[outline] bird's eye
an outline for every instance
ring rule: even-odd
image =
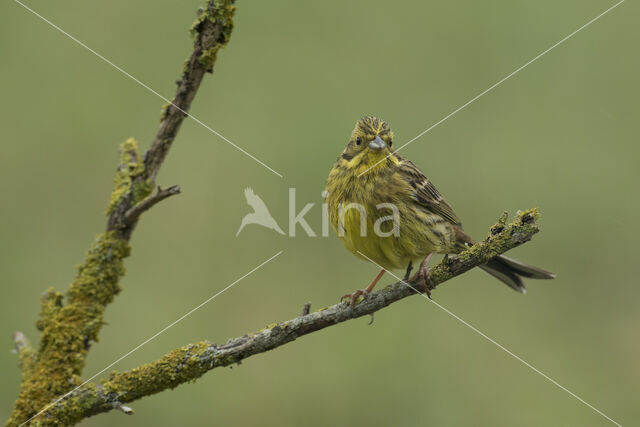
[[[360,137],[357,137],[356,140],[356,145],[360,145],[362,141]]]
[[[391,140],[393,139],[389,139],[389,146],[392,146],[393,141]]]

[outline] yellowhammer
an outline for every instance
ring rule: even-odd
[[[369,294],[387,269],[406,269],[405,279],[412,281],[418,279],[430,297],[428,262],[433,253],[443,254],[458,253],[475,242],[463,231],[461,222],[451,207],[433,185],[415,165],[395,152],[393,146],[393,133],[387,123],[378,118],[369,116],[358,120],[347,145],[330,172],[326,186],[330,223],[348,250],[361,258],[369,259],[383,268],[367,288],[343,296],[350,298],[352,308],[358,297]],[[524,293],[525,288],[521,277],[537,279],[553,279],[555,274],[520,262],[502,255],[494,258],[480,267],[515,290]],[[414,276],[408,279],[413,263],[419,263],[420,267]]]

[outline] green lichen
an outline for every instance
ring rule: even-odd
[[[148,180],[135,180],[136,177],[141,176],[144,172],[144,164],[138,150],[138,143],[134,138],[130,138],[121,144],[120,150],[121,154],[119,165],[114,181],[114,189],[111,194],[107,210],[107,214],[111,214],[130,193],[133,197],[132,206],[142,200],[150,194],[153,188],[152,183]]]
[[[504,211],[502,215],[499,219],[497,223],[490,228],[490,235],[495,235],[501,232],[504,228],[506,224],[506,222],[508,218],[508,212]]]
[[[126,241],[118,238],[115,232],[106,232],[97,236],[83,264],[78,267],[78,273],[66,296],[66,305],[62,305],[61,294],[49,289],[43,298],[42,317],[39,326],[43,331],[39,352],[39,359],[29,380],[23,384],[12,415],[7,424],[18,424],[36,414],[42,407],[82,382],[80,376],[90,343],[98,340],[98,333],[103,323],[103,315],[105,307],[120,290],[118,283],[120,278],[124,273],[123,259],[129,255],[129,247]]]
[[[101,402],[96,384],[88,384],[70,394],[70,395],[63,400],[55,403],[43,414],[32,421],[29,425],[74,425],[91,413],[94,408],[98,407]]]
[[[103,393],[113,394],[114,398],[123,403],[132,401],[143,396],[154,394],[169,388],[173,388],[182,383],[194,381],[210,369],[213,359],[209,353],[212,351],[212,344],[206,341],[188,345],[173,351],[156,361],[122,373],[113,373],[107,382],[103,384]]]
[[[98,333],[103,323],[104,308],[119,291],[119,278],[124,274],[123,259],[129,252],[129,246],[112,231],[97,237],[68,292],[65,306],[60,293],[50,289],[42,301],[42,318],[37,325],[43,331],[38,360],[29,381],[24,381],[8,425],[20,425],[52,401],[82,383],[80,376],[90,343],[98,340]],[[209,342],[204,342],[178,349],[158,361],[124,374],[115,374],[112,381],[106,381],[100,394],[109,393],[108,399],[122,398],[122,403],[173,387],[183,382],[194,380],[213,367],[238,363],[240,357],[222,354],[218,358]],[[197,38],[195,42],[196,60],[210,72],[220,49],[228,43],[233,26],[234,0],[209,0],[190,29]],[[147,197],[153,189],[152,183],[144,178],[146,172],[136,141],[132,138],[122,143],[120,163],[114,181],[114,187],[107,209],[108,215],[133,206]],[[30,425],[49,424],[70,425],[78,422],[88,414],[97,412],[97,408],[104,401],[93,385],[86,385],[32,421]],[[162,118],[166,118],[167,108],[163,108]],[[168,139],[164,143],[168,145],[172,142]],[[187,64],[185,73],[190,72]],[[84,389],[90,393],[80,393]]]
[[[165,120],[167,116],[169,107],[171,106],[171,103],[165,103],[161,108],[161,115],[160,120],[161,122]]]
[[[212,69],[215,62],[217,58],[217,54],[221,47],[222,46],[215,46],[203,51],[203,52],[198,59],[199,62],[206,67],[207,71],[208,70]]]
[[[40,319],[36,322],[36,326],[38,330],[43,331],[45,323],[56,315],[62,306],[62,302],[64,297],[62,293],[58,292],[52,287],[50,287],[41,298],[41,308]]]
[[[192,36],[197,36],[196,47],[197,49],[200,42],[204,45],[200,48],[204,49],[198,58],[199,63],[206,67],[206,71],[211,71],[216,60],[218,51],[228,43],[233,29],[233,16],[236,9],[231,0],[215,0],[212,7],[209,6],[210,2],[203,8],[199,10],[199,15],[191,26],[190,31]],[[220,25],[219,34],[216,40],[203,40],[206,38],[212,37],[212,35],[204,32],[203,31],[207,22]]]
[[[486,262],[490,259],[511,249],[529,239],[531,236],[539,231],[539,227],[537,223],[539,216],[538,210],[534,208],[519,213],[512,223],[506,224],[507,216],[503,215],[496,224],[491,227],[491,231],[486,239],[475,244],[464,251],[454,256],[451,256],[430,270],[431,280],[436,285],[450,279],[455,275],[451,268],[454,263],[471,266]]]
[[[204,8],[199,8],[197,17],[190,27],[189,30],[191,36],[194,37],[198,34],[202,25],[209,17],[208,13],[206,13]]]
[[[138,182],[134,182],[132,194],[133,194],[133,205],[134,205],[140,202],[150,195],[153,190],[153,184],[149,179]]]
[[[184,383],[193,382],[210,370],[216,367],[229,366],[240,362],[239,356],[221,352],[215,345],[208,341],[202,341],[187,345],[173,351],[156,361],[122,373],[113,371],[107,380],[101,383],[101,392],[109,400],[125,403],[172,388]]]

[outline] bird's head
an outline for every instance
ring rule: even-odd
[[[341,157],[359,168],[368,168],[375,165],[393,152],[393,133],[388,124],[384,121],[376,117],[370,116],[366,116],[357,121],[348,143]]]

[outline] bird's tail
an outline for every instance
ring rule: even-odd
[[[552,279],[556,277],[555,274],[537,267],[525,264],[521,262],[503,255],[500,255],[493,258],[487,263],[479,267],[518,292],[525,293],[526,291],[522,278],[543,279]]]

